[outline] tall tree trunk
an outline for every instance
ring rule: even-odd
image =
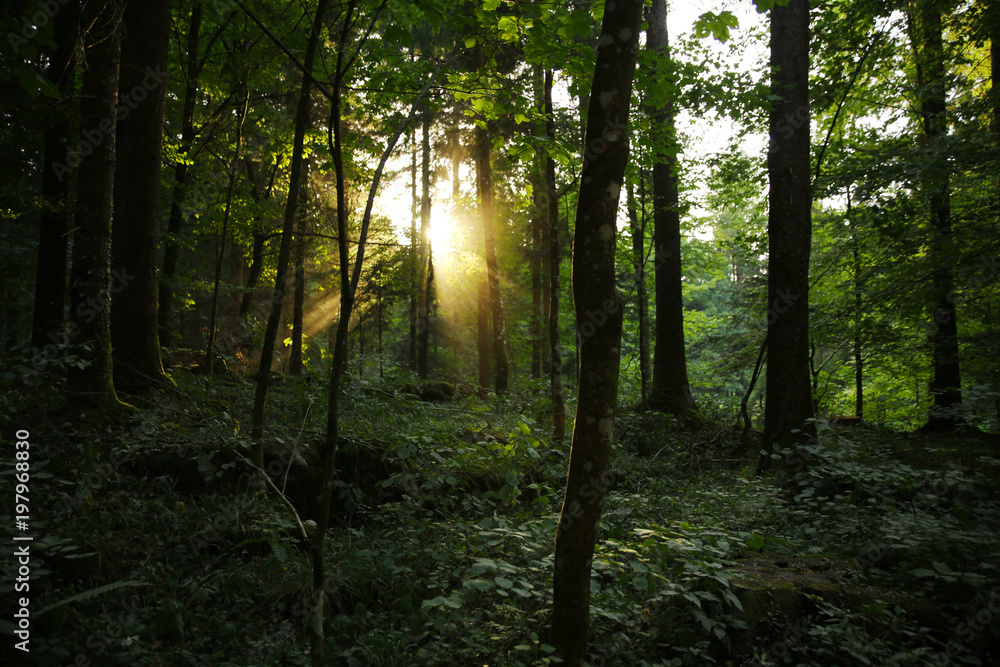
[[[547,222],[547,210],[545,206],[545,169],[544,154],[540,146],[535,152],[530,178],[532,190],[532,209],[530,225],[531,241],[529,253],[532,305],[529,321],[529,335],[531,342],[531,379],[537,379],[541,377],[543,365],[543,350],[545,350],[542,322],[544,313],[542,294],[543,272],[542,260],[546,253],[543,246],[543,229]],[[534,103],[540,114],[544,112],[544,75],[540,65],[534,65],[532,71],[532,79]],[[539,135],[544,131],[544,121],[541,122]]]
[[[485,256],[492,328],[492,349],[494,361],[494,388],[497,394],[506,394],[509,390],[509,361],[506,345],[507,335],[503,307],[495,233],[492,181],[491,152],[492,146],[488,130],[477,125],[475,132],[476,140],[476,172],[477,190],[484,233]],[[480,77],[485,75],[482,47],[478,45],[474,52],[474,65]]]
[[[478,373],[480,386],[484,388],[489,387],[491,378],[490,347],[489,300],[488,281],[484,279],[479,282],[477,304],[477,333]]]
[[[864,394],[863,389],[863,325],[864,318],[863,303],[864,280],[862,274],[862,266],[860,254],[860,241],[856,222],[853,212],[850,188],[847,189],[847,216],[851,240],[853,263],[854,311],[853,353],[855,370],[855,415],[859,420],[863,419]]]
[[[51,54],[46,77],[59,90],[60,99],[46,125],[44,143],[44,168],[42,176],[42,196],[47,205],[41,216],[38,255],[36,273],[31,345],[40,348],[59,340],[56,335],[63,329],[66,295],[68,219],[69,215],[70,179],[66,178],[68,170],[65,165],[71,128],[67,94],[73,87],[76,60],[75,51],[76,44],[75,35],[79,21],[79,6],[75,3],[54,16],[55,48]]]
[[[939,0],[919,0],[911,27],[917,76],[920,122],[926,148],[937,156],[921,176],[929,208],[931,240],[929,256],[932,263],[933,323],[932,348],[933,372],[930,387],[933,400],[924,429],[929,430],[949,430],[964,422],[961,412],[962,394],[953,268],[955,261],[951,227],[950,172],[946,158],[948,127],[946,102],[948,91],[945,58],[942,34],[943,26]]]
[[[218,324],[219,302],[223,265],[228,237],[228,230],[236,182],[240,150],[242,142],[243,128],[249,105],[249,89],[245,90],[245,101],[237,120],[236,138],[233,158],[229,168],[229,181],[223,218],[223,223],[218,243],[209,326],[209,335],[206,349],[205,366],[208,377],[214,373],[214,361],[216,356],[214,348]]]
[[[608,468],[614,436],[614,422],[618,388],[623,301],[615,286],[616,217],[628,156],[627,127],[643,3],[638,0],[626,0],[606,5],[598,48],[587,121],[585,158],[577,209],[573,264],[573,288],[581,352],[578,400],[565,497],[555,543],[552,644],[568,667],[578,667],[586,656],[589,628],[589,602],[591,586],[591,568],[600,517],[609,482]]]
[[[188,165],[182,159],[174,166],[174,185],[168,222],[168,235],[165,241],[163,267],[159,283],[158,312],[159,340],[165,346],[171,346],[174,307],[173,300],[173,281],[176,274],[179,251],[178,238],[181,232],[184,218],[183,205],[188,174]],[[195,137],[194,116],[198,89],[198,78],[201,68],[198,48],[202,18],[202,9],[200,0],[195,0],[191,12],[186,46],[187,58],[186,77],[181,120],[181,155],[188,156]]]
[[[85,36],[86,58],[81,95],[80,127],[83,133],[91,133],[93,150],[78,160],[78,189],[74,225],[70,295],[70,337],[81,346],[80,357],[89,363],[85,367],[71,366],[67,372],[67,402],[74,407],[99,408],[117,404],[111,350],[110,313],[112,285],[110,268],[115,162],[115,127],[119,70],[121,2],[89,2],[83,7],[82,25],[90,28]],[[77,161],[73,154],[69,165]],[[113,289],[122,286],[119,279]]]
[[[304,320],[306,238],[305,234],[308,230],[308,218],[303,206],[299,208],[299,227],[300,237],[295,241],[294,254],[294,289],[291,340],[291,349],[288,361],[288,374],[297,377],[301,376],[304,368],[303,355]],[[308,189],[308,175],[304,179],[304,187]]]
[[[560,313],[560,265],[559,194],[556,186],[555,161],[552,154],[547,152],[545,167],[547,218],[547,225],[545,229],[545,245],[548,249],[546,281],[548,286],[548,322],[550,394],[553,406],[553,445],[560,446],[565,438],[565,424],[566,418],[561,376],[562,366],[559,319]],[[553,71],[550,69],[545,71],[544,92],[545,132],[551,146],[555,145],[555,122],[552,97]]]
[[[418,374],[421,379],[427,379],[429,374],[428,361],[428,352],[430,329],[430,294],[432,274],[432,250],[430,236],[431,199],[430,192],[430,137],[431,113],[429,109],[423,110],[421,151],[422,155],[421,178],[420,235],[420,258],[421,262],[420,279],[420,290],[418,300],[418,325],[417,364]]]
[[[287,274],[303,172],[303,153],[305,132],[309,121],[311,78],[304,73],[296,112],[289,180],[288,196],[286,201],[275,283],[268,320],[262,345],[260,363],[256,381],[255,395],[251,418],[252,424],[251,436],[254,443],[254,461],[262,469],[264,465],[264,451],[263,440],[264,410],[276,338],[283,308],[287,279]],[[311,73],[322,28],[322,23],[328,0],[319,0],[315,14],[303,64],[306,71]],[[344,342],[338,338],[338,346]]]
[[[411,154],[411,214],[410,237],[410,270],[411,274],[410,291],[410,326],[408,359],[410,366],[413,370],[417,370],[417,347],[419,311],[420,279],[421,274],[420,251],[418,245],[417,221],[419,214],[419,202],[417,183],[417,153],[415,132],[410,132],[413,139],[413,150]]]
[[[683,322],[682,272],[678,172],[678,146],[675,127],[675,103],[671,100],[653,111],[657,133],[653,143],[656,156],[653,172],[655,272],[656,294],[655,302],[656,318],[652,385],[648,399],[651,409],[684,416],[696,410],[687,375]],[[666,0],[653,0],[648,16],[647,49],[655,55],[658,69],[670,66],[671,58],[668,38]]]
[[[813,430],[808,421],[813,415],[809,362],[808,277],[811,241],[810,142],[809,104],[809,0],[790,0],[787,6],[774,6],[770,15],[771,89],[773,104],[769,119],[768,177],[770,186],[768,228],[769,249],[768,264],[768,360],[766,374],[764,449],[769,452],[773,445],[789,446],[808,436]],[[758,469],[763,473],[772,459],[766,454],[761,457]]]
[[[636,287],[636,304],[638,316],[639,357],[641,393],[640,408],[646,410],[651,374],[648,313],[649,307],[645,271],[645,229],[646,225],[645,202],[642,202],[642,214],[637,209],[633,182],[629,180],[627,187],[627,206],[632,242],[632,261],[634,270]],[[639,173],[640,182],[646,176],[640,168]]]
[[[151,0],[141,6],[134,2],[126,4],[119,87],[119,114],[116,143],[118,150],[115,178],[112,272],[122,276],[133,276],[128,285],[112,297],[111,328],[116,388],[131,392],[147,390],[150,382],[168,382],[162,367],[159,342],[157,256],[159,226],[161,217],[160,186],[167,66],[171,20],[170,0]]]
[[[310,546],[313,575],[312,583],[313,597],[309,621],[311,662],[314,667],[320,667],[324,664],[325,540],[330,514],[330,503],[335,483],[335,466],[339,434],[339,412],[342,376],[346,360],[349,323],[363,266],[366,241],[375,197],[384,167],[400,136],[412,120],[416,110],[436,77],[438,69],[426,84],[411,108],[408,116],[392,136],[383,152],[373,177],[359,235],[355,263],[351,273],[347,226],[347,199],[342,151],[341,112],[341,89],[345,72],[343,57],[355,7],[355,0],[349,0],[337,49],[337,57],[329,123],[333,137],[331,152],[336,174],[337,190],[337,227],[340,268],[341,308],[328,393],[328,406],[326,431],[319,448],[323,474],[318,501],[319,510]],[[364,44],[357,44],[358,52]]]

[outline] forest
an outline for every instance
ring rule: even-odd
[[[0,497],[4,539],[0,659],[9,665],[683,666],[1000,665],[1000,91],[993,87],[1000,23],[997,0],[754,0],[678,3],[644,0],[6,0],[0,3]]]

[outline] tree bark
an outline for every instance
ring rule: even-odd
[[[573,284],[579,340],[581,347],[578,399],[566,490],[555,543],[552,644],[569,667],[577,667],[585,659],[588,640],[591,567],[603,503],[609,483],[608,467],[614,436],[614,421],[618,388],[623,301],[615,285],[616,217],[628,156],[627,127],[642,11],[640,0],[628,0],[607,4],[603,20],[588,111],[584,162],[577,210],[573,263]]]
[[[254,461],[262,469],[264,462],[263,432],[264,410],[276,338],[284,302],[288,268],[303,170],[304,137],[309,118],[311,79],[310,75],[304,73],[296,111],[288,194],[284,215],[282,234],[277,265],[277,271],[268,320],[263,341],[252,412],[251,436],[254,443]],[[321,33],[322,23],[328,0],[319,0],[312,26],[304,61],[305,71],[311,73]],[[343,345],[342,341],[338,337],[338,345]]]
[[[863,375],[863,322],[864,318],[863,301],[864,282],[860,252],[860,240],[856,222],[853,213],[850,188],[847,192],[847,216],[850,233],[853,259],[854,315],[853,352],[855,371],[855,415],[859,421],[863,419],[864,396]]]
[[[771,91],[773,106],[769,118],[768,176],[770,185],[768,228],[769,249],[768,264],[768,360],[766,372],[764,450],[757,468],[761,474],[769,466],[771,446],[785,447],[801,441],[814,430],[807,421],[813,414],[809,367],[808,276],[811,242],[810,135],[809,110],[809,0],[790,0],[787,6],[774,6],[770,15]]]
[[[411,213],[410,236],[410,272],[411,276],[410,289],[410,317],[408,361],[412,370],[417,370],[417,347],[419,311],[420,277],[421,273],[420,254],[418,243],[417,221],[419,214],[419,201],[417,186],[417,154],[415,133],[410,133],[414,144],[411,156]]]
[[[678,147],[675,126],[675,103],[670,100],[652,112],[659,132],[652,144],[657,158],[653,167],[655,278],[656,291],[655,304],[656,317],[652,380],[648,402],[652,409],[685,417],[696,410],[687,375],[683,320],[680,214],[679,210]],[[648,14],[647,49],[656,56],[657,70],[671,62],[667,28],[666,0],[654,0]]]
[[[477,190],[484,233],[485,255],[492,330],[492,348],[494,363],[494,388],[497,394],[506,394],[509,390],[509,360],[506,345],[507,336],[502,298],[498,259],[496,246],[492,181],[491,152],[492,145],[487,127],[477,125],[475,132],[476,140],[476,170]],[[482,47],[478,44],[474,53],[475,66],[480,76],[485,76]]]
[[[223,265],[228,237],[228,231],[234,195],[244,123],[249,107],[249,92],[247,88],[244,103],[237,120],[236,138],[233,158],[229,170],[229,179],[221,233],[219,237],[216,261],[209,325],[209,335],[206,348],[205,363],[206,372],[209,377],[214,374],[215,346],[216,333],[218,328],[219,300]]]
[[[116,387],[131,392],[147,391],[150,383],[169,382],[163,371],[159,342],[157,256],[159,226],[161,215],[161,166],[168,52],[171,21],[170,0],[152,0],[140,6],[133,2],[125,5],[117,131],[118,167],[115,173],[112,269],[116,274],[133,276],[128,285],[114,294],[112,302],[111,327]]]
[[[478,284],[477,313],[477,341],[479,385],[485,389],[490,386],[491,377],[490,346],[489,301],[488,281],[484,279]]]
[[[560,313],[560,273],[561,257],[559,219],[559,195],[556,186],[555,161],[550,152],[546,157],[545,167],[547,216],[544,245],[548,247],[547,278],[549,302],[547,327],[550,352],[549,358],[550,395],[553,406],[553,445],[560,446],[565,438],[565,424],[566,418],[561,376],[562,366],[559,319]],[[552,97],[553,73],[551,69],[545,71],[544,92],[545,132],[552,146],[555,141],[555,122]]]
[[[73,86],[76,63],[75,36],[79,20],[79,6],[75,3],[56,14],[54,18],[55,49],[51,52],[46,77],[59,90],[60,99],[46,125],[44,143],[44,168],[42,176],[42,196],[47,205],[41,216],[31,342],[32,347],[40,348],[60,340],[57,336],[63,329],[66,291],[69,206],[71,182],[65,169],[71,124],[66,102]]]
[[[158,310],[159,339],[162,345],[169,347],[172,343],[173,309],[173,280],[176,273],[179,251],[178,239],[184,222],[183,206],[189,166],[183,160],[174,166],[174,185],[168,222],[168,235],[164,245],[163,269],[159,283]],[[187,55],[186,82],[182,107],[181,132],[181,154],[188,155],[195,138],[194,116],[198,87],[197,82],[201,67],[198,51],[202,14],[201,2],[196,0],[191,11],[186,47]]]
[[[932,355],[933,371],[930,386],[932,402],[924,428],[928,430],[950,430],[964,422],[961,412],[962,392],[953,268],[955,262],[952,235],[950,193],[950,171],[947,158],[948,121],[946,116],[948,87],[943,40],[943,23],[939,0],[919,0],[912,22],[913,49],[916,65],[920,122],[925,148],[934,154],[931,163],[921,176],[929,209],[931,239],[929,257],[932,264],[933,321],[932,330]]]
[[[305,235],[308,231],[308,214],[304,207],[300,206],[298,213],[298,226],[300,234],[299,238],[295,240],[294,255],[294,289],[291,340],[291,349],[288,361],[288,374],[297,377],[301,376],[304,368],[303,355],[305,284],[305,263],[307,240]],[[303,186],[308,193],[308,168],[304,168],[306,174],[303,178]]]
[[[70,366],[67,373],[67,403],[73,407],[98,408],[118,405],[114,382],[111,350],[110,311],[112,290],[122,286],[124,280],[111,281],[111,240],[115,163],[115,128],[119,69],[121,4],[117,2],[88,2],[83,8],[82,25],[90,27],[85,37],[86,61],[82,85],[80,121],[81,130],[96,138],[89,154],[74,159],[74,153],[67,161],[72,166],[78,158],[78,192],[75,212],[70,295],[70,325],[68,334],[80,347],[80,357],[90,363],[85,367]]]
[[[648,406],[648,399],[651,374],[649,335],[649,309],[645,270],[645,201],[641,202],[642,214],[637,208],[633,183],[629,180],[627,188],[627,207],[632,243],[632,258],[636,287],[636,305],[638,317],[639,356],[640,376],[640,409],[645,410]],[[640,180],[646,177],[641,169],[639,175]]]
[[[388,142],[373,176],[359,234],[356,258],[352,273],[350,268],[347,226],[347,199],[342,149],[341,114],[341,89],[345,72],[343,57],[355,7],[355,0],[349,0],[339,41],[329,124],[333,139],[330,147],[336,174],[338,247],[340,264],[341,309],[337,332],[328,396],[327,429],[319,448],[323,471],[322,482],[318,499],[319,510],[310,548],[313,572],[313,597],[309,621],[311,660],[313,667],[322,667],[324,660],[325,537],[329,525],[330,505],[335,479],[335,466],[339,434],[339,413],[342,375],[346,361],[349,324],[364,260],[365,248],[374,202],[384,167],[400,136],[412,120],[418,106],[426,95],[440,68],[436,69],[412,106],[407,117]],[[364,44],[357,44],[359,52]]]
[[[542,294],[543,277],[542,272],[543,257],[547,255],[543,246],[543,228],[547,223],[547,211],[545,205],[545,166],[542,148],[536,148],[530,176],[532,191],[532,208],[530,225],[531,237],[530,249],[528,253],[530,270],[532,304],[529,322],[529,335],[531,342],[531,379],[537,379],[541,377],[543,365],[543,349],[545,349],[542,323],[544,314]],[[534,102],[540,113],[544,111],[544,77],[540,64],[532,67],[532,78]],[[544,133],[544,120],[541,129]]]
[[[420,243],[420,289],[418,297],[417,364],[418,376],[422,379],[427,379],[429,374],[428,357],[430,326],[430,296],[432,269],[432,250],[430,236],[431,199],[430,192],[430,135],[431,112],[427,109],[423,110],[421,142],[422,160],[421,170]]]

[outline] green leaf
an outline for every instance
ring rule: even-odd
[[[464,40],[465,47],[470,49],[476,47],[476,36],[468,37]]]
[[[713,12],[707,12],[701,15],[694,24],[694,33],[696,37],[701,38],[705,37],[711,33],[716,40],[723,42],[728,41],[730,34],[730,29],[738,28],[738,19],[728,10],[716,14]]]
[[[463,584],[465,587],[481,591],[492,590],[495,586],[494,582],[484,579],[476,578],[478,579],[472,579],[466,580]]]

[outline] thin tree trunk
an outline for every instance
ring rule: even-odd
[[[614,436],[614,422],[618,388],[623,301],[615,285],[616,217],[628,157],[627,126],[643,2],[627,0],[606,6],[597,54],[586,131],[588,152],[585,158],[577,209],[573,264],[573,288],[581,352],[577,412],[574,428],[565,498],[555,539],[552,644],[568,667],[582,665],[588,646],[591,567],[602,508],[610,480],[608,468]],[[598,140],[603,143],[603,151],[596,150]]]
[[[252,427],[251,436],[254,443],[254,461],[263,470],[264,462],[263,428],[265,403],[274,351],[275,341],[284,303],[288,268],[302,178],[304,137],[309,118],[311,78],[308,74],[304,74],[297,106],[289,180],[289,188],[284,215],[282,235],[278,258],[277,272],[270,310],[262,346],[259,369],[257,373],[255,395],[252,413]],[[329,0],[318,0],[304,61],[305,72],[311,72],[321,34],[322,20]],[[338,338],[338,345],[344,344]]]
[[[112,270],[118,275],[131,277],[127,286],[115,293],[112,303],[111,328],[117,387],[132,392],[147,390],[150,382],[170,382],[163,372],[159,341],[157,255],[159,225],[161,216],[161,162],[171,10],[171,0],[151,0],[140,7],[135,3],[128,3],[125,8],[119,89],[119,107],[116,143],[118,150],[115,180]]]
[[[78,190],[74,223],[70,296],[70,326],[68,334],[81,346],[80,357],[89,363],[82,367],[73,364],[67,371],[67,403],[73,407],[90,408],[108,407],[118,403],[114,385],[110,335],[111,275],[111,241],[115,163],[115,128],[119,67],[121,6],[119,2],[110,1],[105,3],[88,3],[83,10],[82,25],[90,27],[86,36],[86,66],[83,73],[80,120],[81,130],[100,137],[89,154],[78,158]]]
[[[344,73],[343,57],[355,7],[355,0],[349,0],[339,42],[329,124],[333,137],[331,151],[336,174],[338,210],[338,246],[340,265],[341,305],[328,396],[327,428],[318,452],[324,469],[319,497],[319,509],[310,549],[313,571],[313,596],[309,626],[312,667],[322,667],[324,663],[325,539],[329,523],[330,505],[335,479],[335,466],[339,434],[339,413],[342,375],[346,361],[349,323],[363,266],[366,241],[375,198],[384,167],[400,136],[412,120],[417,108],[425,97],[440,68],[435,70],[411,108],[408,116],[393,135],[381,157],[370,187],[358,241],[356,258],[352,275],[350,271],[347,226],[347,202],[342,150],[340,96]],[[357,44],[359,51],[363,45]]]
[[[236,181],[236,175],[244,124],[249,105],[249,89],[247,89],[244,104],[237,122],[236,139],[233,158],[229,171],[229,182],[223,218],[223,223],[218,244],[209,327],[209,335],[206,350],[205,368],[209,377],[214,374],[215,342],[218,319],[219,296],[223,264],[228,236],[228,229]]]
[[[490,386],[491,375],[490,348],[489,298],[488,291],[488,280],[481,280],[478,287],[477,312],[477,340],[479,383],[481,387],[485,388]]]
[[[787,6],[775,6],[771,11],[771,95],[774,102],[770,115],[768,173],[770,187],[768,229],[769,248],[768,265],[768,360],[766,374],[764,449],[768,453],[774,444],[784,447],[800,442],[814,431],[808,421],[813,415],[809,362],[808,278],[811,240],[810,143],[809,102],[809,0],[790,0]],[[771,463],[770,456],[763,454],[757,470],[762,473]]]
[[[542,260],[546,253],[543,247],[543,228],[547,223],[547,210],[545,206],[545,170],[544,155],[541,148],[536,148],[530,176],[533,196],[530,227],[532,239],[529,252],[532,305],[529,323],[529,335],[531,342],[531,379],[537,379],[541,377],[543,365],[543,350],[547,351],[544,340],[542,323],[544,311],[542,297],[543,269]],[[544,105],[544,75],[540,65],[534,65],[532,71],[533,94],[536,108],[543,113]]]
[[[477,125],[476,131],[476,170],[477,190],[484,233],[485,256],[492,328],[492,348],[495,368],[494,379],[494,389],[498,395],[509,393],[509,360],[506,343],[507,334],[505,322],[495,235],[492,181],[491,152],[492,146],[488,130]],[[474,52],[474,63],[479,76],[485,75],[482,47],[478,45]]]
[[[62,332],[66,299],[67,255],[69,222],[70,179],[66,177],[69,171],[65,165],[71,128],[68,104],[68,93],[73,87],[76,63],[75,36],[79,20],[79,6],[75,3],[56,14],[54,18],[55,48],[51,54],[46,77],[59,91],[60,99],[51,112],[52,116],[46,124],[44,143],[44,168],[42,176],[42,196],[47,205],[41,216],[38,255],[36,273],[31,345],[39,349],[59,340],[56,335]]]
[[[430,329],[430,295],[432,275],[432,250],[430,236],[431,199],[430,192],[430,138],[431,112],[427,109],[423,110],[422,129],[421,201],[420,212],[421,223],[420,232],[420,257],[421,261],[420,282],[420,289],[418,301],[418,315],[417,368],[419,377],[424,380],[428,378],[428,352]]]
[[[633,182],[629,179],[627,187],[627,205],[632,241],[632,257],[636,286],[636,304],[638,317],[639,358],[641,391],[640,410],[646,410],[651,374],[648,315],[648,295],[646,287],[645,266],[645,206],[643,201],[642,214],[637,209]],[[640,168],[638,177],[642,180],[645,176]]]
[[[413,150],[411,154],[411,211],[410,244],[411,279],[410,286],[410,327],[408,360],[411,368],[417,370],[417,347],[419,311],[419,297],[421,290],[421,270],[420,253],[417,240],[417,221],[420,201],[418,197],[417,182],[417,153],[415,133],[413,131]]]
[[[164,245],[164,257],[159,288],[158,302],[159,336],[161,344],[168,346],[172,344],[173,308],[173,280],[176,273],[179,250],[178,240],[184,221],[183,204],[187,184],[188,166],[185,161],[179,161],[174,168],[174,185],[168,222],[168,235]],[[199,0],[195,0],[191,12],[186,50],[187,54],[187,65],[181,124],[181,155],[188,156],[195,137],[194,117],[201,64],[198,53],[198,48],[203,9]]]
[[[863,303],[864,280],[862,274],[862,267],[860,255],[860,240],[853,212],[850,188],[847,189],[847,216],[851,238],[853,260],[854,306],[854,321],[853,352],[855,372],[855,415],[859,421],[863,419],[864,396],[863,391],[863,360],[862,356],[863,342],[863,322],[864,318]]]
[[[682,416],[691,414],[697,409],[688,382],[683,322],[683,313],[680,214],[679,209],[678,146],[675,127],[675,104],[671,99],[661,107],[652,111],[658,131],[653,147],[657,157],[653,167],[654,231],[656,298],[656,332],[652,384],[648,400],[652,409]],[[668,38],[666,0],[654,0],[648,14],[647,48],[662,65],[672,62]]]
[[[308,227],[308,212],[304,206],[300,206],[298,212],[300,237],[295,241],[294,266],[294,287],[291,343],[291,349],[288,361],[288,374],[297,377],[301,376],[304,368],[303,354],[305,285],[305,263]],[[308,193],[308,164],[304,168],[303,187]]]
[[[305,281],[304,259],[299,248],[296,254],[294,266],[294,285],[291,348],[289,355],[287,369],[289,374],[296,377],[301,376],[303,371],[303,332]]]
[[[559,220],[559,195],[556,185],[555,162],[550,151],[546,157],[545,169],[547,214],[548,218],[545,230],[545,244],[548,248],[546,281],[548,286],[548,336],[550,352],[549,357],[550,396],[553,404],[553,445],[560,446],[565,438],[565,426],[566,418],[561,376],[562,368],[562,357],[559,322],[560,312],[560,274],[561,258]],[[544,92],[545,132],[552,146],[555,141],[555,123],[552,98],[553,72],[551,69],[545,71]]]

